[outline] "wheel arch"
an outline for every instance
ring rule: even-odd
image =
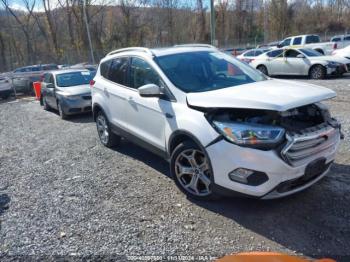
[[[309,76],[312,69],[313,68],[317,66],[321,66],[326,69],[325,65],[324,65],[321,63],[316,63],[314,64],[310,67],[308,71],[308,74]]]
[[[168,146],[167,150],[170,156],[174,150],[180,143],[185,141],[188,140],[192,141],[198,145],[199,147],[205,151],[205,147],[200,143],[199,139],[196,138],[191,132],[184,130],[175,130],[177,131],[173,132],[169,138],[168,142]]]
[[[94,103],[92,107],[93,120],[96,121],[96,119],[98,112],[102,111],[105,115],[107,117],[106,113],[103,108],[99,103]]]

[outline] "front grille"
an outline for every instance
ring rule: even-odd
[[[336,145],[339,139],[340,135],[339,129],[334,128],[326,124],[322,124],[317,126],[305,129],[299,132],[289,132],[287,135],[288,143],[282,150],[281,154],[283,159],[289,164],[293,166],[299,166],[310,162],[314,159],[323,155],[327,150],[334,151]]]
[[[69,111],[71,113],[77,113],[81,112],[81,108],[70,108]]]

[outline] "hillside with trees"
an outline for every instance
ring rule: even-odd
[[[97,61],[110,50],[123,47],[134,46],[160,47],[181,43],[190,43],[197,42],[210,43],[210,22],[209,1],[197,0],[188,1],[182,0],[118,0],[114,2],[107,0],[86,0],[86,16],[91,34],[93,50]],[[19,0],[15,3],[21,3],[21,9],[16,9],[10,0],[0,0],[0,72],[10,70],[23,65],[42,63],[61,63],[68,64],[89,61],[89,46],[84,18],[84,6],[82,0]],[[305,33],[318,33],[326,40],[336,33],[350,33],[350,0],[215,0],[216,34],[219,47],[248,46],[254,46],[259,43],[278,40],[289,35]]]

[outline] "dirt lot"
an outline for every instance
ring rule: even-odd
[[[218,202],[194,202],[187,199],[176,187],[169,176],[167,163],[156,156],[128,142],[123,142],[121,146],[112,150],[102,146],[99,142],[93,121],[89,115],[74,117],[67,121],[61,121],[56,113],[44,111],[36,101],[22,99],[18,101],[0,101],[0,258],[14,259],[19,256],[52,256],[93,257],[97,255],[123,260],[119,255],[203,255],[219,256],[234,252],[255,250],[278,251],[315,257],[334,257],[344,261],[350,261],[350,105],[350,76],[340,79],[314,81],[303,79],[297,79],[326,86],[338,92],[338,97],[329,102],[332,113],[343,123],[343,130],[346,135],[330,173],[320,182],[308,190],[297,195],[280,200],[264,201],[245,199],[224,199]]]

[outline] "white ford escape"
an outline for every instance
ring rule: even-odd
[[[161,49],[129,48],[113,51],[101,60],[97,73],[91,84],[93,112],[101,142],[108,147],[116,145],[122,136],[169,160],[172,175],[178,187],[189,196],[198,199],[210,199],[233,193],[266,199],[282,197],[298,192],[314,184],[325,175],[334,159],[341,136],[340,125],[329,113],[327,107],[319,102],[334,97],[336,93],[325,88],[303,83],[270,79],[256,70],[210,46],[202,45],[184,45]]]

